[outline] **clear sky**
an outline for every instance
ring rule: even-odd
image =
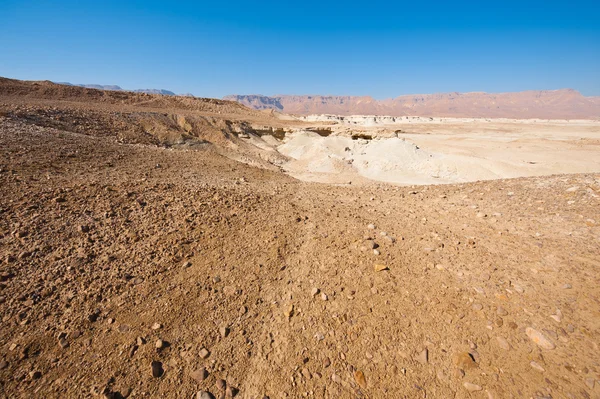
[[[128,89],[143,88],[164,88],[180,93],[189,92],[197,96],[218,97],[228,94],[309,94],[370,95],[378,99],[418,93],[482,91],[495,92],[546,89],[573,88],[587,95],[600,95],[600,1],[508,0],[449,1],[314,1],[157,1],[98,0],[94,1],[0,0],[0,76],[31,80],[67,81],[74,83],[116,84]]]

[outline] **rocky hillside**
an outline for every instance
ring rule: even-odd
[[[368,96],[361,97],[351,96],[313,96],[279,95],[272,97],[257,95],[227,95],[224,99],[236,101],[256,109],[273,109],[281,112],[295,114],[379,115],[401,116],[410,115],[452,117],[528,118],[561,119],[600,119],[600,100],[596,97],[586,97],[572,89],[546,91],[529,91],[510,93],[484,93],[480,92],[464,93],[449,93],[400,96],[392,99],[378,100]]]
[[[129,91],[137,93],[157,94],[164,95],[175,96],[176,94],[171,91],[163,89],[142,89],[128,90],[124,89],[117,85],[110,85],[88,84],[74,84],[67,82],[57,82],[57,84],[65,85],[70,86],[74,86],[101,90],[124,91]]]

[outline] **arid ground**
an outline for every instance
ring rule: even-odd
[[[0,398],[203,398],[600,398],[600,149],[597,122],[588,121],[581,125],[552,122],[489,122],[488,137],[466,130],[393,128],[401,132],[346,127],[257,111],[226,101],[115,92],[0,79]],[[358,146],[372,146],[385,139],[400,141],[415,164],[444,156],[469,156],[474,166],[507,163],[520,173],[469,179],[460,174],[443,175],[445,185],[411,185],[411,181],[381,182],[364,173],[374,161]],[[347,171],[349,178],[324,183],[298,180],[285,172],[302,164],[279,149],[284,145],[299,158],[302,146],[291,147],[293,139],[313,134],[327,140],[350,140],[351,163],[370,163]],[[430,168],[413,168],[416,183],[423,181]],[[503,143],[501,126],[511,126]]]

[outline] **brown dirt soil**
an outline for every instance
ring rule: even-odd
[[[100,100],[71,94],[69,100],[0,90],[0,311],[0,396],[4,398],[189,398],[204,389],[216,397],[259,398],[600,398],[600,200],[600,174],[586,174],[500,180],[455,185],[400,187],[376,183],[354,187],[301,182],[258,160],[255,167],[222,156],[223,149],[238,139],[229,125],[269,121],[270,116],[243,109],[219,118],[218,108],[189,114],[171,104],[161,114],[184,115],[207,130],[158,117],[159,109],[145,119],[141,105],[120,110]],[[195,145],[174,145],[172,138],[188,131]],[[201,380],[201,367],[209,374]],[[220,390],[222,379],[229,390]]]

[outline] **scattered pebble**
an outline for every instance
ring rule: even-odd
[[[210,353],[205,347],[201,348],[199,352],[199,356],[203,359],[205,359],[209,357]]]
[[[501,348],[508,351],[509,349],[510,351],[510,345],[507,340],[503,337],[497,336],[499,337],[496,337],[498,344],[500,347]]]
[[[228,385],[225,391],[225,396],[228,398],[232,398],[236,396],[238,392],[239,392],[237,388],[231,387],[233,386]]]
[[[466,389],[471,392],[477,391],[481,391],[482,389],[482,387],[478,385],[468,382],[464,382],[463,385],[465,388]]]
[[[586,386],[591,390],[593,390],[595,385],[595,378],[591,377],[588,377],[584,379]]]
[[[555,345],[542,333],[530,327],[526,327],[526,332],[527,336],[535,343],[539,346],[544,349],[550,350],[555,349]]]
[[[68,346],[69,348],[69,342],[64,338],[63,338],[59,340],[59,344],[61,348],[66,349]]]
[[[311,289],[311,296],[313,297],[317,295],[320,291],[317,287]]]
[[[190,376],[195,380],[198,382],[202,382],[203,381],[207,378],[209,374],[207,370],[203,367],[201,367],[201,368],[190,373]]]
[[[164,346],[165,345],[163,340],[162,339],[158,339],[155,344],[156,349],[162,349]]]
[[[151,367],[152,375],[153,377],[157,378],[162,376],[164,372],[162,365],[162,363],[158,361],[154,361],[151,363]]]
[[[225,380],[223,379],[217,379],[215,383],[218,389],[222,391],[225,390],[227,385]]]
[[[461,352],[456,354],[453,358],[453,362],[456,367],[462,370],[467,370],[472,369],[477,367],[477,365],[471,354],[467,352]]]
[[[230,329],[227,327],[223,326],[219,328],[219,332],[221,337],[224,338],[228,336],[230,332]]]
[[[367,388],[367,384],[366,379],[363,372],[358,370],[354,372],[354,378],[357,383],[361,388],[365,389]]]
[[[214,399],[214,397],[210,392],[204,391],[198,391],[196,395],[196,399]]]
[[[373,224],[368,224],[367,227],[369,229],[373,230],[377,227]]]
[[[293,305],[289,305],[289,306],[284,313],[285,317],[288,318],[288,319],[292,317],[294,313],[294,307]]]
[[[534,361],[531,361],[530,364],[531,367],[536,370],[540,372],[544,372],[545,370],[541,365]]]
[[[507,316],[508,314],[508,313],[504,308],[500,306],[500,307],[497,308],[497,312],[496,313],[500,316]]]
[[[327,301],[328,300],[328,296],[324,293],[321,294],[321,298],[323,301]]]
[[[162,326],[160,323],[154,323],[151,328],[153,330],[157,330],[163,327]]]
[[[374,266],[374,270],[377,272],[385,271],[390,269],[385,265],[381,264],[375,264]]]
[[[42,373],[39,371],[31,371],[29,374],[31,379],[34,380],[36,380],[42,377]]]
[[[424,364],[428,363],[428,349],[426,348],[418,354],[415,358],[415,360],[416,360],[422,364]]]

